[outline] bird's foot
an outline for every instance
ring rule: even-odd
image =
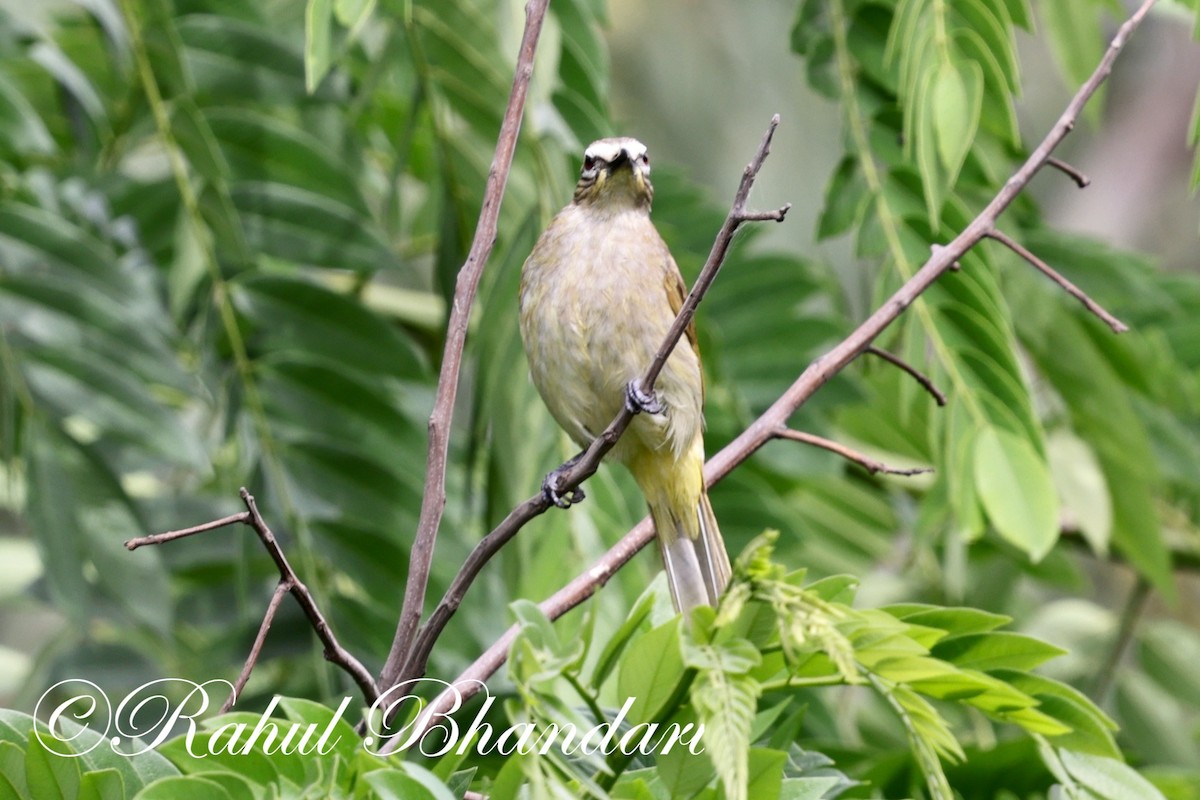
[[[584,500],[586,496],[582,488],[564,489],[562,485],[568,473],[580,459],[582,452],[546,475],[542,484],[542,492],[547,501],[560,508],[565,509]]]
[[[626,384],[625,401],[625,406],[632,414],[645,413],[654,415],[663,413],[666,409],[653,391],[647,392],[642,389],[640,381],[636,379]]]

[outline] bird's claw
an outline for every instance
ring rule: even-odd
[[[665,407],[653,391],[647,392],[642,389],[640,381],[635,379],[626,385],[625,406],[633,415],[644,412],[653,415],[661,414],[665,411]]]
[[[542,484],[542,492],[547,501],[559,508],[565,509],[584,500],[586,496],[582,488],[578,487],[567,490],[561,488],[562,481],[564,474],[570,467],[570,461],[568,465],[558,468],[547,474]]]

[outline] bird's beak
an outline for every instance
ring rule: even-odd
[[[632,162],[627,151],[622,149],[609,164],[610,171],[614,171],[624,165],[632,165]]]

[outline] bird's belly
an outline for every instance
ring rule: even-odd
[[[609,424],[624,404],[626,384],[644,375],[674,318],[648,302],[655,296],[613,270],[580,282],[560,281],[554,288],[556,302],[538,304],[541,313],[526,322],[526,339],[531,352],[531,375],[551,414],[580,446],[585,446]],[[626,462],[639,451],[666,449],[679,453],[690,446],[698,430],[700,416],[699,365],[684,341],[670,360],[656,383],[656,393],[668,407],[667,415],[639,415],[611,454],[617,461]]]

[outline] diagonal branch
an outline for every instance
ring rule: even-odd
[[[1092,298],[1022,245],[996,228],[992,228],[984,235],[1002,244],[1040,271],[1073,297],[1077,299],[1092,313],[1102,320],[1116,333],[1126,332],[1129,328],[1098,304]]]
[[[885,360],[908,374],[922,386],[935,400],[938,406],[943,407],[947,404],[947,399],[944,393],[936,387],[930,378],[896,355],[873,345],[869,345],[863,351]]]
[[[859,355],[892,322],[944,273],[953,269],[958,259],[993,230],[997,219],[1048,161],[1052,152],[1071,131],[1083,107],[1110,74],[1114,62],[1130,36],[1149,12],[1156,0],[1145,0],[1120,28],[1095,71],[1073,97],[1053,128],[979,215],[950,244],[933,248],[931,258],[888,300],[842,342],[810,364],[781,397],[733,441],[711,458],[705,465],[705,481],[710,487],[757,451],[812,394]],[[555,620],[593,595],[609,578],[653,539],[653,526],[645,517],[599,560],[538,606],[549,619]],[[504,662],[518,629],[514,624],[451,684],[451,688],[435,697],[412,724],[425,731],[447,709],[472,697]],[[400,742],[394,738],[384,749],[393,748]]]
[[[767,156],[774,133],[779,123],[779,115],[774,115],[755,155],[745,169],[730,210],[715,240],[709,256],[664,340],[642,378],[640,385],[649,392],[724,262],[736,232],[743,223],[751,221],[783,221],[791,204],[766,212],[748,212],[746,205],[755,179]],[[460,605],[468,588],[488,560],[528,522],[551,507],[551,502],[540,492],[513,509],[499,525],[479,542],[470,554],[428,620],[417,632],[403,668],[389,680],[381,681],[381,685],[388,686],[423,675],[429,655],[438,637]],[[587,448],[557,471],[561,478],[556,490],[566,494],[596,472],[604,456],[615,444],[633,418],[633,412],[624,406],[619,414]]]
[[[241,672],[233,685],[231,693],[220,709],[220,713],[226,713],[231,709],[242,692],[260,656],[265,640],[284,597],[293,589],[289,580],[281,580],[275,588],[259,629]]]
[[[775,438],[790,440],[827,450],[862,467],[872,474],[884,473],[905,476],[911,476],[933,472],[932,468],[923,467],[913,468],[895,468],[865,455],[847,446],[823,437],[781,426],[774,433]]]
[[[448,447],[464,347],[471,310],[481,276],[496,239],[499,211],[515,151],[538,41],[549,0],[527,0],[525,27],[521,42],[508,105],[503,119],[485,189],[483,202],[472,244],[457,279],[433,410],[428,423],[428,448],[425,483],[417,531],[411,551],[404,599],[392,645],[380,675],[380,685],[391,686],[409,655],[423,610],[436,539],[446,500],[446,474]]]

